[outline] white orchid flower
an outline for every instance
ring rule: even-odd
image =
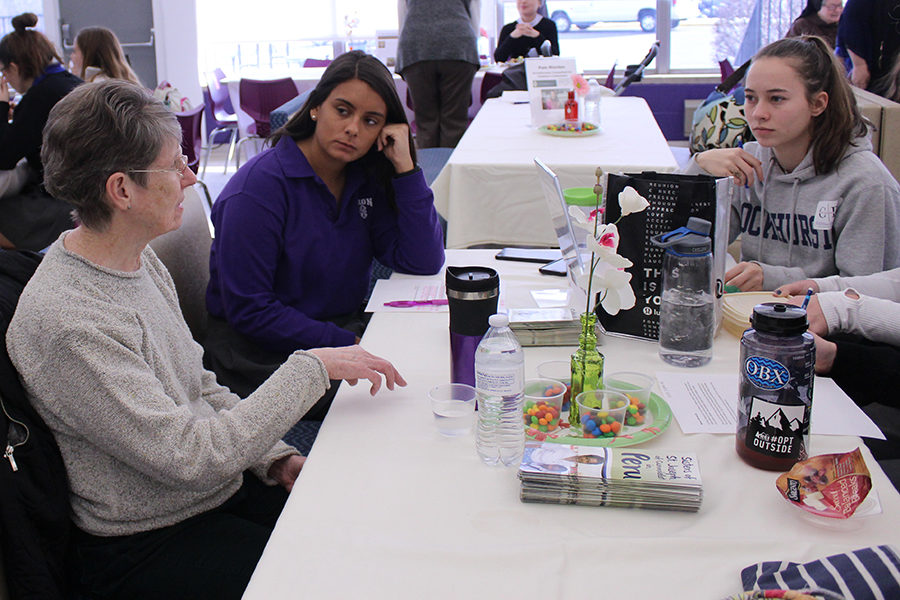
[[[636,298],[630,284],[632,277],[630,273],[619,269],[610,267],[608,263],[601,263],[596,267],[591,284],[592,290],[601,292],[602,296],[600,303],[605,312],[611,315],[615,315],[621,310],[627,310],[634,307]],[[590,277],[589,272],[578,277],[578,286],[587,291]]]
[[[570,205],[568,208],[568,212],[572,220],[573,225],[593,233],[594,226],[593,222],[588,220],[579,206]]]
[[[631,186],[626,186],[618,196],[618,200],[621,211],[623,217],[630,214],[643,211],[649,206],[649,202],[643,197]]]
[[[606,264],[615,269],[631,267],[633,263],[629,260],[617,254],[616,250],[619,242],[619,236],[617,228],[615,224],[598,225],[596,236],[588,236],[586,244],[588,249],[592,252],[595,258],[601,262]]]

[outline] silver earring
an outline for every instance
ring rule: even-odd
[[[316,121],[316,117],[317,118],[315,114],[312,114],[310,115],[312,120],[315,121]]]

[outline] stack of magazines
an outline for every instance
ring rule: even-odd
[[[702,500],[702,486],[697,458],[692,454],[625,448],[610,448],[528,441],[518,475],[521,481],[521,500],[531,502],[672,510],[695,512],[699,510]]]
[[[522,346],[566,346],[577,345],[581,326],[579,318],[572,308],[529,308],[527,309],[509,309],[509,325]]]

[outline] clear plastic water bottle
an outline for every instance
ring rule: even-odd
[[[710,236],[711,222],[691,216],[686,226],[652,238],[653,244],[666,248],[663,264],[663,278],[659,325],[659,355],[666,363],[683,367],[697,367],[708,363],[712,356],[712,346],[715,329],[715,300],[713,288],[711,242]]]
[[[490,328],[478,345],[475,355],[475,375],[478,415],[476,433],[476,449],[482,461],[490,465],[518,466],[523,455],[525,438],[522,418],[524,389],[524,353],[515,335],[508,325],[508,317],[504,314],[493,314],[489,320]]]
[[[596,79],[590,79],[588,83],[589,89],[588,93],[584,98],[584,112],[582,120],[599,126],[601,121],[600,106],[602,96],[601,87]]]

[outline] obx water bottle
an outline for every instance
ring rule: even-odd
[[[504,314],[494,314],[489,319],[490,328],[477,347],[475,355],[475,385],[477,392],[477,406],[476,449],[482,461],[490,465],[516,466],[521,462],[525,441],[522,417],[524,390],[524,353],[515,335],[508,325],[508,317]]]
[[[697,367],[709,362],[712,355],[712,345],[715,328],[715,315],[713,281],[713,268],[710,237],[711,225],[709,221],[695,217],[690,217],[686,226],[651,238],[654,244],[666,249],[663,262],[663,274],[662,293],[659,323],[659,355],[666,363],[684,367]]]

